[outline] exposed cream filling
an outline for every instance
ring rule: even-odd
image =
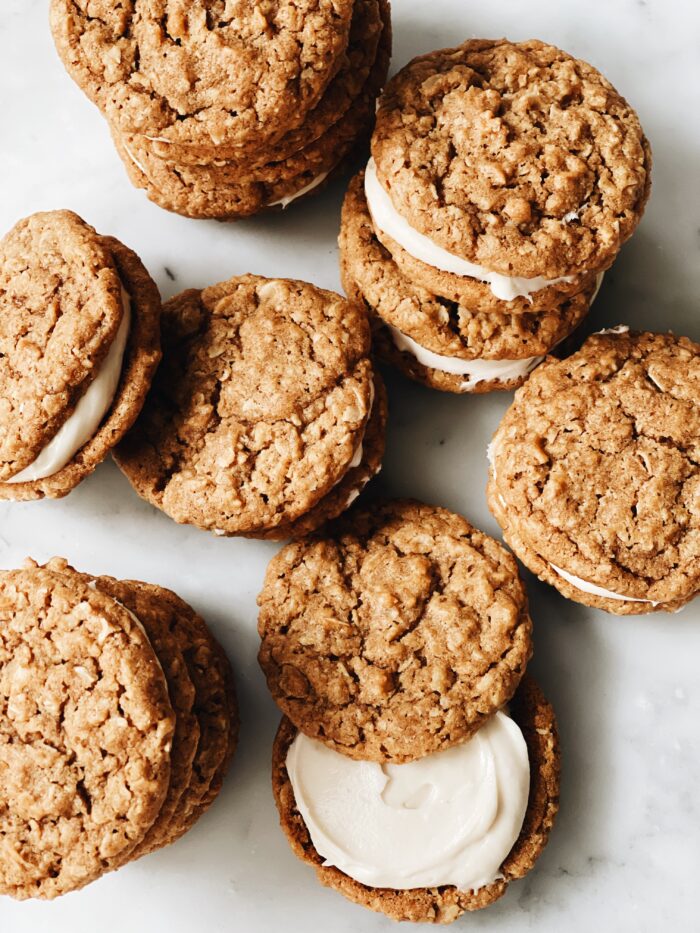
[[[396,765],[353,760],[300,733],[290,747],[285,761],[296,803],[315,848],[326,865],[332,865],[365,885],[398,890],[453,885],[464,891],[476,890],[499,879],[501,866],[519,836],[527,810],[530,782],[528,750],[520,728],[504,711],[498,712],[468,741],[409,763]]]
[[[571,283],[575,277],[569,276],[547,279],[541,276],[531,278],[506,276],[464,259],[440,247],[429,238],[411,226],[408,222],[395,208],[388,193],[384,190],[377,176],[374,160],[370,158],[365,173],[365,193],[369,210],[375,227],[387,234],[413,257],[439,270],[487,283],[495,297],[504,301],[510,301],[520,297],[530,298],[532,294],[558,283]]]
[[[100,366],[98,373],[79,400],[73,412],[33,462],[9,479],[5,483],[31,482],[54,475],[71,461],[74,456],[94,435],[113,402],[121,375],[123,360],[131,322],[131,304],[129,295],[122,286],[123,315],[115,337],[104,360]]]
[[[286,196],[268,204],[269,207],[280,206],[284,209],[291,203],[314,189],[324,181],[328,175],[329,171],[322,173],[316,177],[309,183],[291,195]]]

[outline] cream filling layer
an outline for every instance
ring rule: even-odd
[[[528,750],[519,726],[501,710],[466,742],[415,761],[399,765],[353,760],[300,733],[287,751],[286,765],[296,802],[316,850],[327,865],[332,865],[363,884],[400,890],[453,884],[461,890],[476,890],[500,878],[500,868],[519,835],[526,814],[530,783]]]
[[[585,593],[603,598],[619,601],[643,603],[648,603],[655,607],[661,603],[650,600],[630,597],[619,594],[584,580],[549,562],[549,566],[560,576],[576,588]]]
[[[131,322],[131,304],[129,294],[122,288],[123,315],[115,337],[96,376],[78,402],[73,412],[32,463],[4,482],[9,483],[31,482],[52,476],[64,467],[84,445],[93,437],[114,399],[121,374],[124,354]]]
[[[294,193],[277,200],[268,204],[269,207],[280,206],[284,209],[290,204],[297,199],[308,193],[317,187],[325,180],[330,171],[326,171],[317,176],[309,183]]]
[[[545,358],[541,355],[515,360],[506,360],[477,359],[469,361],[459,358],[440,355],[428,350],[398,329],[385,322],[392,335],[393,342],[400,351],[409,352],[423,365],[429,368],[450,374],[468,376],[467,381],[462,384],[462,389],[468,390],[482,382],[491,380],[508,381],[525,377]],[[589,304],[589,309],[598,294],[605,274],[601,272],[597,277],[595,289]],[[564,337],[550,348],[550,352],[567,337]]]
[[[394,206],[389,195],[378,180],[374,159],[370,158],[365,171],[365,193],[368,206],[374,225],[394,240],[413,257],[441,271],[475,279],[488,284],[494,296],[502,301],[510,301],[520,297],[529,298],[533,294],[552,285],[574,281],[574,276],[564,276],[553,279],[547,279],[541,276],[531,278],[506,276],[464,259],[435,244],[430,238],[413,228]]]

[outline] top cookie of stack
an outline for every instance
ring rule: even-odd
[[[367,170],[352,183],[344,206],[341,243],[343,281],[349,294],[364,301],[380,326],[378,351],[414,378],[440,389],[460,392],[516,387],[533,367],[583,319],[602,276],[640,221],[650,188],[651,153],[636,113],[607,80],[594,67],[536,39],[518,43],[502,40],[473,40],[414,59],[391,80],[380,100]]]
[[[288,201],[319,185],[351,150],[358,137],[370,128],[376,97],[385,81],[390,49],[389,0],[264,0],[248,3],[241,0],[169,0],[156,4],[141,0],[116,5],[99,0],[51,0],[51,25],[57,49],[70,75],[108,119],[116,145],[133,181],[161,206],[194,217],[228,217],[244,215]]]

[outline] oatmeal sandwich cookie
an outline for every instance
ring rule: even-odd
[[[17,224],[0,242],[0,439],[0,498],[22,500],[65,496],[106,457],[138,416],[160,358],[159,318],[161,305],[158,290],[136,255],[114,238],[101,236],[70,210],[35,214]]]
[[[619,615],[678,610],[700,591],[700,403],[700,346],[685,337],[631,331],[624,326],[590,336],[579,352],[562,361],[547,360],[517,393],[490,444],[489,506],[502,527],[506,541],[529,569],[570,599]]]
[[[200,291],[188,290],[165,304],[163,316],[164,359],[141,417],[114,456],[137,492],[176,521],[190,523],[222,535],[281,538],[311,531],[346,508],[382,464],[387,397],[369,358],[369,328],[365,315],[338,295],[303,282],[244,275]]]
[[[276,0],[263,4],[234,4],[235,10],[215,0],[180,9],[178,4],[166,3],[164,15],[145,0],[131,0],[128,10],[97,9],[75,0],[51,0],[51,22],[57,49],[70,74],[107,116],[115,143],[131,181],[162,208],[195,218],[233,219],[289,204],[316,192],[348,162],[359,143],[366,144],[373,122],[376,99],[386,79],[391,48],[390,0]]]
[[[289,545],[271,561],[259,601],[260,662],[274,699],[284,714],[273,751],[273,787],[283,829],[295,854],[315,867],[321,881],[359,903],[399,920],[449,922],[466,910],[481,908],[503,894],[508,882],[530,870],[546,841],[558,803],[558,744],[553,713],[536,686],[522,676],[531,653],[531,629],[526,597],[514,560],[503,547],[449,511],[408,501],[378,503],[371,511],[352,510],[321,533]]]
[[[236,743],[238,720],[230,666],[201,619],[172,593],[154,585],[79,574],[57,557],[41,568],[29,561],[24,569],[0,573],[0,787],[0,829],[9,855],[0,865],[0,892],[19,898],[52,898],[81,887],[105,873],[165,845],[183,833],[214,798]]]
[[[457,393],[517,388],[547,353],[563,341],[585,318],[600,283],[595,277],[589,277],[582,291],[563,300],[559,307],[537,311],[514,310],[510,303],[502,302],[502,310],[481,311],[433,293],[409,280],[402,272],[387,249],[376,237],[363,188],[364,173],[360,173],[351,183],[344,201],[339,241],[342,282],[347,295],[367,309],[373,323],[375,353],[410,377],[431,387]]]
[[[536,39],[518,43],[501,40],[469,40],[456,48],[440,50],[414,59],[391,80],[380,101],[365,182],[367,201],[376,233],[404,273],[418,285],[473,307],[474,281],[487,284],[496,301],[531,300],[542,309],[582,290],[587,279],[608,268],[639,222],[650,190],[651,152],[635,112],[602,75],[586,63]]]

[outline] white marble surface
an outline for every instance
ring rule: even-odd
[[[679,615],[619,619],[577,606],[528,577],[536,636],[535,671],[556,706],[561,726],[564,770],[560,819],[536,870],[487,911],[461,919],[460,926],[481,931],[659,931],[698,931],[696,882],[700,871],[700,680],[700,600]],[[1,933],[123,933],[127,931],[327,931],[388,930],[392,924],[317,886],[312,872],[293,857],[279,829],[269,786],[269,753],[277,717],[256,664],[255,597],[275,545],[216,538],[174,523],[139,500],[111,462],[105,464],[64,501],[0,506],[0,567],[15,566],[27,553],[41,559],[59,552],[85,570],[138,577],[173,587],[205,614],[235,662],[244,721],[240,748],[224,792],[207,816],[180,843],[52,904],[0,902]],[[395,68],[414,54],[474,36],[542,37],[598,65],[637,108],[655,151],[654,192],[643,224],[605,281],[590,328],[621,322],[700,336],[697,312],[700,289],[699,148],[700,10],[693,0],[592,0],[584,3],[506,0],[468,4],[465,0],[394,0]],[[114,234],[138,251],[167,297],[183,287],[204,285],[244,271],[300,277],[338,288],[335,239],[342,193],[340,186],[287,215],[228,226],[184,220],[160,211],[129,186],[100,116],[66,76],[53,51],[46,21],[46,0],[2,0],[0,7],[0,91],[2,103],[0,231],[35,210],[70,206],[103,232]],[[507,396],[445,397],[390,376],[391,422],[381,488],[391,494],[409,494],[459,510],[488,532],[498,533],[484,500],[486,444],[509,400]]]

